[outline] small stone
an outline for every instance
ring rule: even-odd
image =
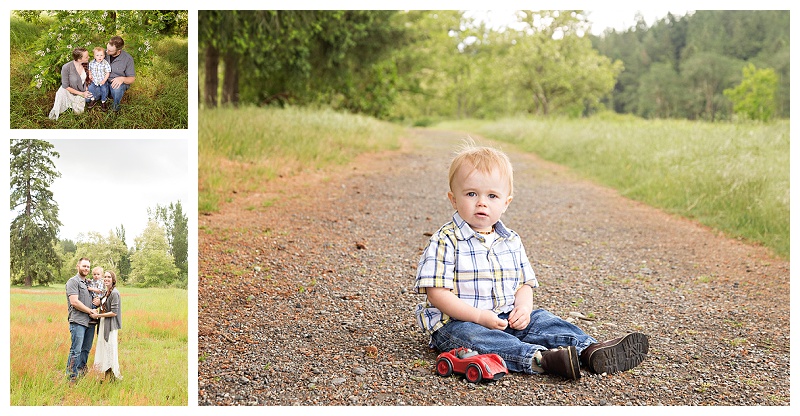
[[[344,378],[336,378],[331,381],[331,383],[335,386],[337,386],[342,384],[346,382],[346,379]]]
[[[363,375],[367,373],[367,371],[365,368],[361,367],[357,367],[352,369],[352,372],[357,375]]]

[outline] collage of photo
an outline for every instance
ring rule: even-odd
[[[798,288],[790,289],[791,6],[767,2],[752,11],[714,2],[655,4],[500,0],[484,6],[451,1],[367,3],[297,1],[288,10],[279,2],[142,1],[117,10],[35,0],[7,5],[8,88],[3,90],[8,148],[9,216],[0,254],[10,285],[4,303],[0,404],[3,414],[22,415],[144,411],[157,416],[179,414],[396,414],[574,410],[603,414],[690,411],[721,413],[765,406],[779,414],[792,414],[790,378],[791,306]]]

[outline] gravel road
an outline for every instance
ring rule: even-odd
[[[579,178],[568,170],[500,143],[515,165],[515,198],[502,220],[521,235],[541,286],[534,293],[534,304],[567,318],[578,313],[596,318],[577,322],[586,332],[603,341],[636,330],[650,336],[650,355],[637,369],[612,375],[597,375],[584,371],[580,381],[567,381],[556,376],[511,374],[496,382],[469,384],[460,376],[440,377],[433,370],[437,353],[427,347],[428,338],[415,324],[412,309],[423,298],[412,290],[417,262],[429,235],[450,218],[452,210],[447,200],[447,165],[465,133],[418,129],[409,132],[400,151],[364,156],[348,167],[271,181],[259,193],[235,194],[220,212],[199,218],[198,333],[198,405],[338,406],[577,405],[727,405],[790,405],[790,263],[775,257],[765,249],[725,237],[708,228],[626,199],[616,192]],[[472,134],[479,144],[492,143]]]

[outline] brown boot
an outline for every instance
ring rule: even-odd
[[[640,333],[630,333],[628,335],[604,342],[592,344],[581,353],[581,362],[592,371],[599,374],[604,373],[610,374],[631,369],[643,362],[648,352],[649,344],[647,336]]]
[[[539,364],[546,373],[559,375],[567,379],[576,380],[581,377],[579,361],[576,348],[572,345],[567,347],[559,347],[555,349],[541,351],[541,358]]]
[[[88,103],[87,108],[90,109],[91,109],[95,107],[97,103],[97,100],[93,99]]]
[[[101,108],[104,112],[108,110],[108,105],[106,101],[103,101],[101,105]]]

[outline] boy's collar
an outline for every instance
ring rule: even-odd
[[[461,217],[457,211],[453,215],[453,220],[456,227],[456,238],[460,240],[467,240],[474,236],[482,240],[484,237],[475,232],[465,220]],[[494,224],[494,229],[498,236],[508,239],[512,238],[513,234],[505,227],[501,220],[499,220]]]

